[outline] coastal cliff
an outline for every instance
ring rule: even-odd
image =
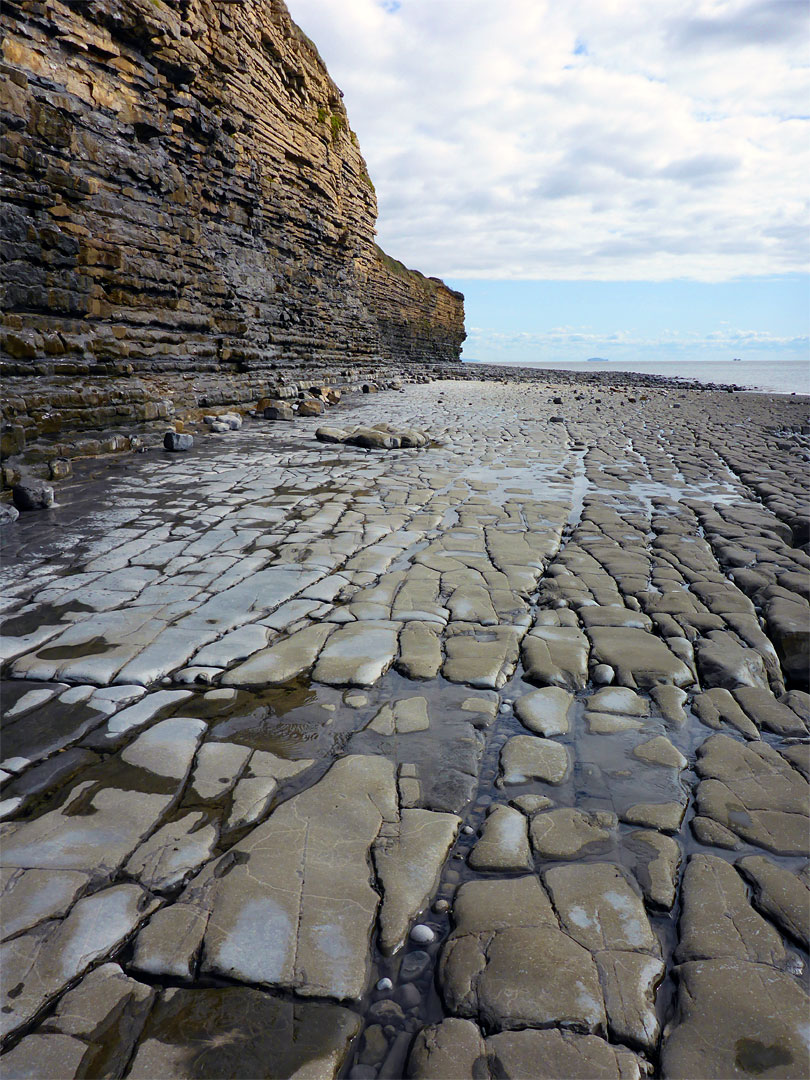
[[[377,210],[374,189],[341,99],[314,45],[293,22],[282,0],[8,0],[4,5],[0,115],[2,123],[4,290],[0,348],[7,399],[3,443],[5,457],[38,438],[167,418],[204,405],[249,403],[280,385],[398,374],[401,366],[457,362],[464,336],[462,295],[388,258],[373,242]]]

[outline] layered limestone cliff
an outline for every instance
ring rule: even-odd
[[[282,383],[348,379],[403,365],[446,364],[457,360],[464,336],[462,295],[389,259],[374,244],[375,192],[340,96],[315,47],[294,23],[281,0],[4,0],[0,95],[3,184],[3,313],[0,334],[6,402],[3,450],[6,455],[38,437],[150,420],[197,406],[250,402]]]

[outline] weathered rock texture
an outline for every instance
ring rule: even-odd
[[[374,243],[376,196],[340,97],[314,45],[292,21],[282,0],[11,0],[5,5],[0,112],[4,182],[4,313],[0,336],[8,403],[2,453],[13,454],[32,438],[153,420],[197,406],[256,401],[273,385],[312,379],[317,372],[364,377],[382,364],[456,361],[463,338],[463,296],[389,258]]]

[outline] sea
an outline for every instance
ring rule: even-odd
[[[765,363],[754,361],[701,361],[683,362],[657,361],[624,363],[620,361],[545,361],[525,362],[517,366],[588,372],[597,371],[611,371],[634,372],[696,381],[706,384],[735,384],[753,391],[762,391],[779,394],[810,394],[810,361],[769,361]],[[486,361],[464,360],[470,363]]]

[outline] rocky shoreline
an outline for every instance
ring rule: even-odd
[[[654,376],[475,368],[410,371],[411,385],[348,389],[337,406],[297,383],[260,409],[262,392],[235,409],[226,400],[182,421],[194,443],[186,453],[162,450],[168,416],[146,434],[149,450],[56,486],[56,504],[4,527],[2,831],[4,1076],[478,1078],[807,1076],[810,788],[808,400],[673,383]],[[264,412],[320,398],[289,422]],[[316,435],[334,426],[349,436],[334,442]]]

